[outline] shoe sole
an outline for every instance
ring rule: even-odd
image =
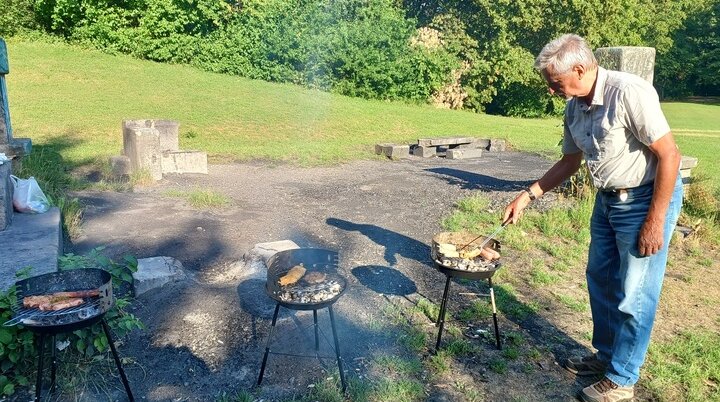
[[[581,391],[579,395],[580,399],[584,402],[597,402],[598,400],[589,399],[589,397],[586,398],[586,395]],[[632,397],[631,398],[627,398],[616,401],[617,402],[634,402],[636,398]]]

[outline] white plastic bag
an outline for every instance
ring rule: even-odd
[[[35,178],[23,179],[16,177],[18,176],[11,175],[10,177],[14,185],[13,205],[16,211],[24,213],[43,213],[48,211],[50,207],[49,201],[41,189]]]

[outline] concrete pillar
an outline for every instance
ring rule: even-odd
[[[631,73],[639,76],[652,84],[654,76],[654,68],[656,49],[651,47],[636,47],[624,46],[622,47],[605,47],[596,49],[594,53],[598,61],[599,65],[607,69]]]
[[[157,130],[159,134],[159,149],[161,152],[170,151],[179,151],[179,122],[173,120],[151,119],[145,119],[143,120],[127,120],[123,121],[123,127],[152,128]]]
[[[162,180],[162,153],[160,149],[160,131],[154,128],[140,127],[132,124],[126,125],[124,120],[123,125],[123,144],[124,153],[129,159],[131,168],[134,173],[146,169],[154,180]]]
[[[5,80],[5,75],[9,73],[9,67],[6,44],[2,38],[0,38],[0,152],[5,153],[5,148],[9,147],[12,138]],[[9,178],[11,171],[11,164],[8,160],[0,165],[0,230],[4,230],[11,223],[13,215],[12,199],[13,193],[13,188]]]

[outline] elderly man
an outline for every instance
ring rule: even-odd
[[[594,328],[592,344],[598,351],[593,355],[566,361],[565,368],[578,375],[605,375],[600,381],[583,389],[580,395],[583,401],[631,401],[649,343],[665,269],[670,239],[680,212],[682,200],[682,184],[678,171],[681,157],[660,106],[657,94],[652,85],[635,75],[599,68],[592,51],[580,36],[567,34],[547,44],[536,59],[535,65],[547,82],[551,93],[568,99],[564,119],[563,157],[542,176],[507,205],[503,219],[516,223],[529,203],[563,182],[577,172],[584,158],[594,185],[598,188],[591,220],[591,238],[586,273]]]

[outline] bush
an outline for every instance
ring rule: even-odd
[[[37,29],[39,26],[35,19],[33,1],[31,0],[0,0],[0,25],[0,37],[7,37],[15,35],[19,31],[26,29]]]

